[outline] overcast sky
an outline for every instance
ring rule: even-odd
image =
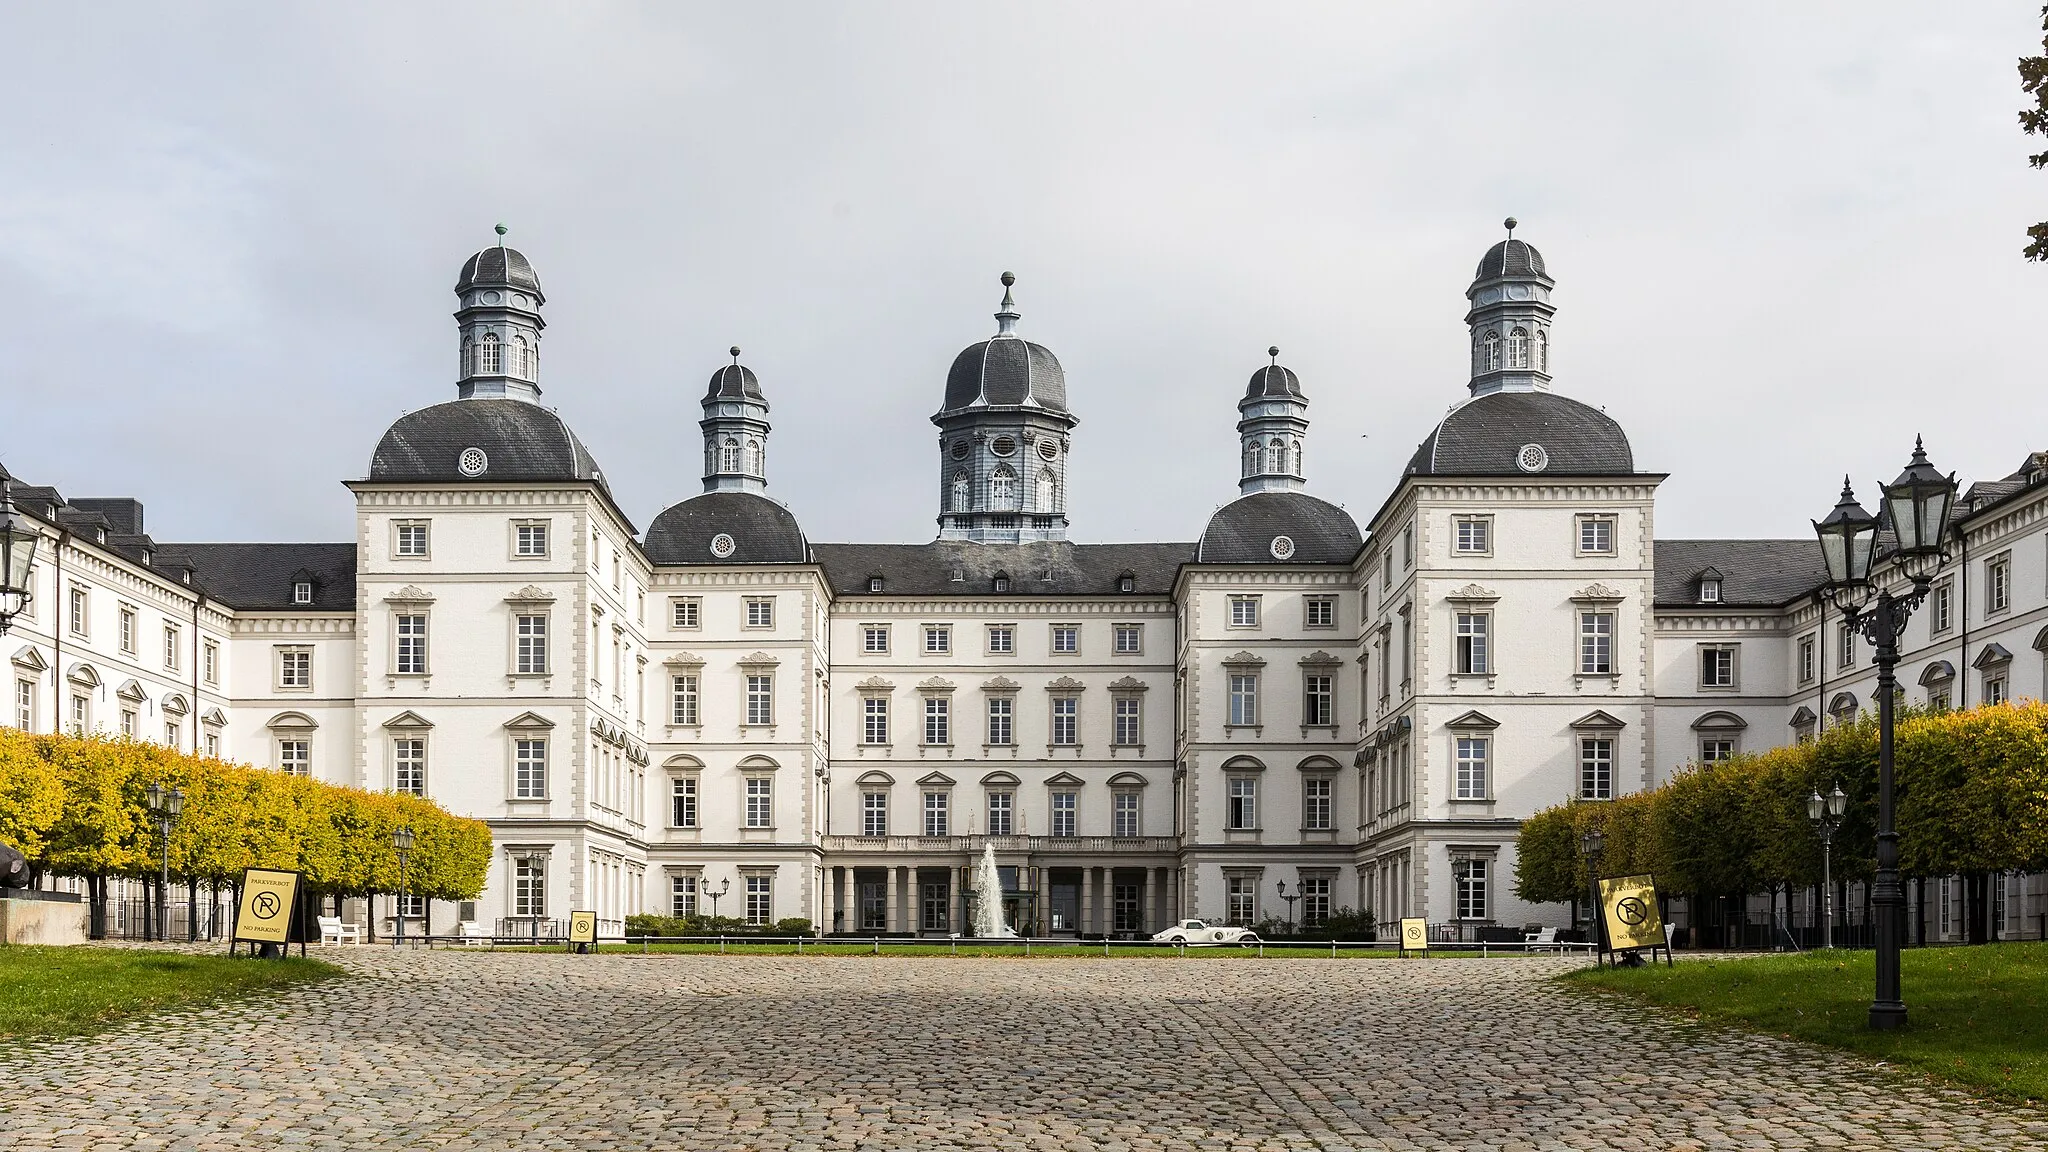
[[[455,395],[454,277],[502,219],[548,291],[544,394],[591,447],[635,523],[700,490],[699,398],[729,344],[741,344],[773,403],[769,485],[816,540],[929,540],[937,508],[934,413],[954,354],[993,331],[1000,271],[1015,271],[1022,333],[1060,356],[1077,416],[1070,505],[1077,540],[1191,540],[1236,487],[1235,401],[1273,343],[1310,395],[1309,488],[1366,521],[1446,407],[1466,397],[1465,286],[1510,213],[1556,276],[1555,387],[1620,419],[1642,469],[1670,473],[1659,502],[1660,537],[1806,535],[1849,470],[1869,503],[1924,431],[1934,460],[1969,479],[2002,476],[2047,442],[2041,354],[2048,268],[2021,261],[2025,226],[2048,215],[2048,175],[2026,167],[2014,58],[2040,48],[2038,2],[1664,6],[848,4],[319,5],[5,5],[0,21],[0,462],[69,496],[140,496],[159,540],[349,539],[354,479],[392,419]]]

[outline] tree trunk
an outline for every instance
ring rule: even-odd
[[[106,935],[106,890],[105,877],[88,875],[86,879],[89,905],[89,938],[96,940],[104,940]]]
[[[1966,879],[1968,930],[1968,943],[1975,945],[1988,942],[1990,917],[1989,896],[1989,874],[1984,872],[1972,872]]]
[[[366,903],[366,909],[365,938],[368,943],[376,943],[376,897],[374,893],[369,893],[365,895]]]
[[[197,877],[188,877],[187,882],[188,910],[188,921],[187,942],[198,940],[199,914],[198,896],[199,886]]]
[[[1918,947],[1926,947],[1926,928],[1927,910],[1926,877],[1916,877],[1914,881],[1915,891],[1915,915],[1913,927],[1914,945]]]

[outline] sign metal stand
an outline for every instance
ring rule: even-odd
[[[1598,948],[1595,963],[1619,964],[1617,953],[1637,954],[1646,949],[1651,952],[1651,961],[1661,951],[1668,967],[1674,963],[1661,912],[1654,877],[1648,874],[1600,879],[1599,884],[1601,901]]]
[[[300,917],[300,896],[302,875],[297,871],[260,868],[245,868],[241,884],[241,893],[231,938],[231,955],[237,942],[279,948],[278,959],[286,956]],[[305,955],[305,933],[300,932],[301,957]]]
[[[1426,919],[1418,917],[1400,919],[1400,946],[1397,954],[1403,958],[1411,951],[1427,956],[1429,946]]]

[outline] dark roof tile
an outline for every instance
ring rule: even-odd
[[[1655,542],[1655,602],[1661,606],[1748,607],[1780,607],[1817,590],[1827,581],[1818,539],[1783,540],[1659,540]],[[1722,599],[1714,605],[1700,605],[1697,583],[1701,573],[1710,569],[1720,573]]]

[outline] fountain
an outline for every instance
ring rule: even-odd
[[[1004,922],[1002,907],[1004,890],[996,863],[992,844],[985,844],[981,859],[975,868],[974,883],[976,898],[972,924],[973,935],[978,938],[1016,937],[1018,933]]]

